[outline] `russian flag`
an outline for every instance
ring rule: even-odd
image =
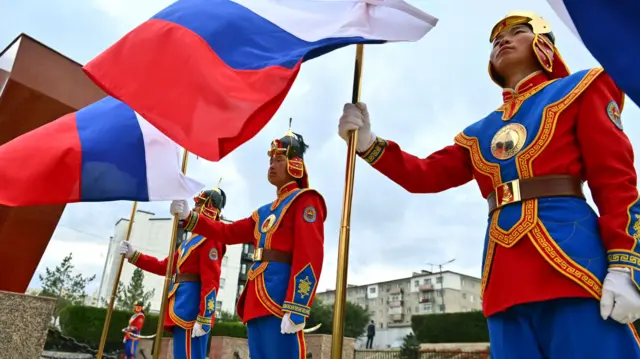
[[[0,147],[0,204],[16,206],[123,200],[148,201],[182,199],[191,196],[205,186],[181,173],[180,148],[172,141],[137,114],[127,105],[111,97],[106,98],[18,137]]]
[[[295,79],[302,63],[347,45],[379,43],[394,41],[417,41],[436,25],[437,19],[400,0],[178,0],[133,30],[85,66],[84,70],[95,83],[110,95],[128,104],[162,132],[191,152],[208,160],[217,161],[253,137],[268,123],[283,101]]]
[[[622,90],[638,105],[640,105],[640,22],[638,18],[640,14],[640,0],[547,0],[558,16],[583,43],[594,57]]]

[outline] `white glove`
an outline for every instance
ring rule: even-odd
[[[305,324],[304,323],[299,325],[294,324],[291,320],[290,317],[291,312],[285,312],[281,322],[281,333],[284,334],[292,334],[304,329]]]
[[[207,334],[203,329],[201,324],[197,322],[196,321],[192,330],[192,338],[194,338],[202,336]]]
[[[127,241],[122,241],[120,244],[119,249],[119,253],[124,255],[126,259],[130,259],[134,254],[135,250],[131,244]]]
[[[170,213],[173,215],[178,215],[179,220],[183,220],[185,219],[189,216],[190,210],[188,206],[188,204],[186,200],[175,200],[171,202],[170,209]]]
[[[611,318],[620,323],[625,324],[631,323],[640,318],[640,293],[635,285],[631,280],[630,271],[628,268],[614,268],[609,269],[604,281],[602,297],[600,303],[600,311],[603,319]]]
[[[358,140],[356,146],[357,152],[364,152],[372,145],[376,138],[375,134],[371,131],[371,127],[369,115],[366,105],[362,103],[353,104],[349,103],[344,105],[343,114],[340,119],[338,131],[341,138],[348,142],[349,138],[349,132],[353,130],[358,130]]]

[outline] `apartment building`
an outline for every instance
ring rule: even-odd
[[[415,315],[462,312],[481,310],[482,306],[480,298],[481,279],[450,271],[436,272],[424,271],[414,273],[409,277],[363,285],[349,285],[347,289],[347,301],[357,304],[370,311],[372,319],[378,328],[376,336],[378,346],[389,345],[410,332],[411,317]],[[333,304],[335,300],[335,290],[316,293],[316,298],[320,298],[325,304]]]

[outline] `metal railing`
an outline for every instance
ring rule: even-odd
[[[488,351],[466,351],[452,350],[448,351],[444,350],[415,352],[404,354],[400,351],[396,350],[356,350],[355,352],[354,359],[489,359],[490,355]]]

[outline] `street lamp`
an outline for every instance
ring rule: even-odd
[[[430,265],[433,270],[434,265],[435,266],[439,267],[439,275],[441,287],[441,291],[440,291],[442,299],[442,313],[446,313],[445,299],[444,296],[444,289],[443,282],[444,284],[443,275],[443,269],[442,271],[443,266],[444,266],[453,262],[457,259],[454,258],[446,262],[439,264],[425,263],[429,265]]]

